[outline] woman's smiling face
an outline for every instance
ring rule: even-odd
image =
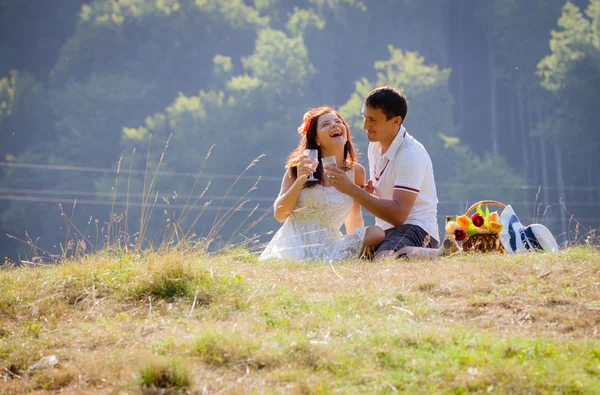
[[[343,146],[346,144],[348,135],[347,130],[342,120],[338,117],[336,113],[327,113],[319,116],[317,123],[317,140],[320,144],[322,148],[333,148],[337,146]]]

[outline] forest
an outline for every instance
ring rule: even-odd
[[[367,167],[367,140],[362,129],[361,108],[364,97],[374,87],[385,85],[401,88],[410,102],[405,128],[426,147],[433,161],[439,201],[438,218],[441,227],[446,215],[461,215],[471,203],[488,198],[512,205],[524,224],[536,222],[547,225],[561,243],[582,243],[600,226],[600,146],[596,105],[600,105],[600,0],[282,0],[62,0],[54,3],[30,0],[0,0],[0,251],[3,261],[66,255],[116,242],[149,246],[181,240],[203,241],[215,248],[246,243],[257,250],[278,227],[271,208],[279,190],[286,158],[298,143],[297,128],[306,109],[322,105],[335,106],[349,122],[362,164]],[[372,217],[365,212],[365,223],[372,224]]]

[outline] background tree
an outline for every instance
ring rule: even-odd
[[[542,86],[553,95],[547,106],[549,114],[547,121],[540,124],[536,134],[551,142],[558,187],[558,194],[573,215],[589,228],[595,225],[593,206],[600,195],[600,179],[596,170],[600,162],[595,155],[600,147],[597,136],[597,124],[592,110],[600,97],[600,1],[590,0],[584,15],[575,4],[567,2],[558,21],[559,30],[553,30],[550,42],[551,53],[542,59],[538,65],[539,74],[543,77]],[[560,213],[562,225],[565,229],[568,217],[564,211]],[[566,182],[567,178],[570,184],[579,187],[567,187]]]

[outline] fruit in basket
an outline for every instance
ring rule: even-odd
[[[489,213],[488,218],[488,222],[499,222],[499,215],[497,211],[493,211],[495,212]]]
[[[491,233],[495,234],[500,233],[503,227],[502,223],[497,222],[493,221],[491,221],[488,223],[488,227]]]
[[[465,239],[467,235],[466,231],[463,229],[459,227],[457,228],[456,228],[454,232],[454,236],[456,241],[461,241]]]
[[[471,219],[465,215],[461,215],[456,218],[456,222],[463,230],[468,228],[471,224]]]
[[[480,214],[478,213],[476,213],[472,215],[471,220],[474,226],[479,227],[483,226],[485,222],[485,221],[484,217]]]

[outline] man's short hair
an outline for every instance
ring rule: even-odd
[[[386,116],[387,120],[397,116],[401,117],[403,122],[405,120],[408,110],[407,100],[403,93],[398,89],[387,86],[383,87],[380,87],[373,90],[369,93],[365,100],[365,105],[375,109],[380,109]]]

